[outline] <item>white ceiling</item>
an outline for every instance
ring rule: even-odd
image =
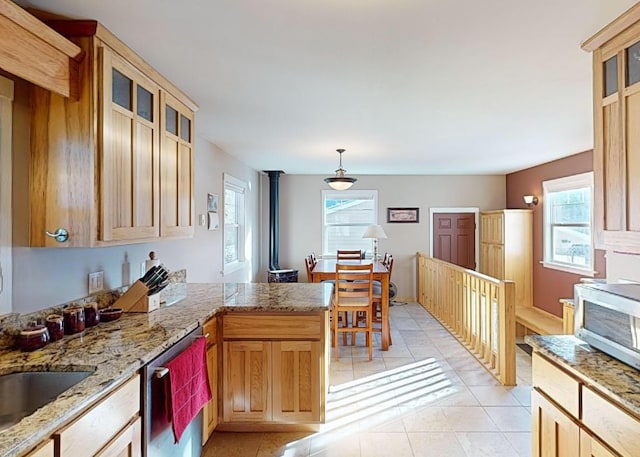
[[[332,175],[339,162],[335,148],[345,147],[344,165],[349,175],[368,174],[503,174],[592,148],[591,56],[580,49],[580,43],[634,4],[635,0],[143,0],[23,0],[18,3],[80,18],[97,19],[195,100],[200,106],[196,122],[198,134],[258,170],[281,169],[288,173]]]

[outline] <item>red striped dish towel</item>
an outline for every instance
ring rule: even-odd
[[[184,431],[190,423],[198,414],[202,408],[212,397],[209,384],[206,360],[206,338],[200,337],[183,352],[165,365],[169,369],[168,381],[169,390],[166,395],[168,419],[172,422],[175,442],[178,443]]]

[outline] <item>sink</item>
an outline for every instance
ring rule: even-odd
[[[31,414],[39,408],[50,402],[63,392],[75,385],[93,373],[92,371],[72,371],[66,372],[42,371],[40,372],[18,372],[0,376],[0,432],[6,428],[10,427],[18,422],[23,418]]]

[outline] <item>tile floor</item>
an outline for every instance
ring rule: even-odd
[[[390,310],[393,346],[386,352],[374,349],[374,359],[369,362],[365,346],[340,347],[340,359],[336,362],[332,357],[330,369],[330,390],[327,407],[327,420],[318,433],[214,433],[204,448],[203,457],[437,457],[515,457],[530,456],[530,403],[531,357],[517,348],[517,387],[504,388],[431,316],[417,303],[393,306]],[[375,334],[374,346],[379,347],[379,334]]]

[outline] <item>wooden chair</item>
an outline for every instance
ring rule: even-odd
[[[307,257],[305,257],[305,264],[307,276],[307,282],[312,283],[313,281],[312,271],[315,265],[313,262],[311,255]]]
[[[378,281],[374,281],[373,287],[372,312],[372,323],[373,331],[378,332],[382,332],[382,284]],[[386,265],[383,261],[383,263],[389,272],[389,283],[391,280],[391,276],[393,265],[393,256],[389,254],[385,254],[386,260]],[[380,324],[378,325],[373,326],[373,324]]]
[[[365,337],[366,345],[369,349],[369,360],[372,360],[372,353],[373,341],[372,337],[373,285],[373,264],[360,265],[344,264],[337,263],[336,268],[336,280],[332,305],[332,334],[335,358],[338,359],[338,334],[343,333],[343,344],[347,345],[345,334],[351,334],[352,345],[358,332],[366,333]],[[356,317],[357,312],[364,316],[364,326],[360,326]],[[352,323],[350,326],[347,317],[348,313],[353,313]],[[342,316],[342,319],[335,319],[336,316]]]
[[[338,261],[343,260],[361,260],[362,256],[362,252],[359,250],[337,250],[337,259]]]

